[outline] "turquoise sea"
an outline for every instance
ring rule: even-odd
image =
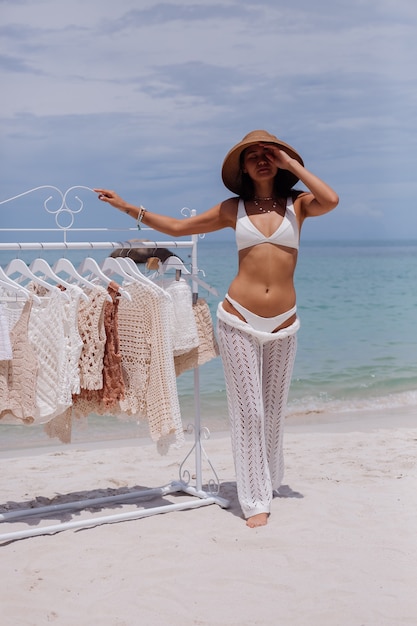
[[[312,242],[304,241],[301,246],[296,276],[299,315],[301,323],[298,339],[298,351],[287,413],[295,418],[304,413],[343,412],[371,408],[378,410],[417,405],[417,241],[376,241]],[[198,246],[198,266],[204,273],[200,277],[218,290],[218,297],[202,290],[199,295],[208,301],[214,320],[218,301],[223,297],[236,270],[236,250],[234,241],[216,241],[202,238]],[[217,358],[200,368],[200,400],[202,423],[214,431],[228,429],[225,390],[221,361]],[[122,438],[136,434],[136,425],[109,418],[91,417],[87,429],[84,425],[74,431],[74,440]],[[0,450],[37,444],[49,443],[41,428],[0,425]],[[184,424],[193,421],[195,388],[193,373],[187,371],[177,379]],[[0,264],[4,266],[15,253],[0,251]],[[81,261],[85,253],[72,251],[66,255],[76,263]],[[40,253],[25,251],[18,255],[29,261]],[[47,251],[42,255],[51,262],[62,253]],[[102,251],[92,251],[91,255],[100,261],[107,253]],[[188,250],[181,250],[178,255],[188,264]],[[138,432],[146,437],[143,424]]]
[[[386,408],[417,404],[417,241],[302,242],[296,274],[297,303],[301,326],[298,336],[298,349],[289,403],[289,414],[329,411],[347,411],[374,407]],[[236,254],[234,241],[218,243],[201,243],[199,247],[199,263],[222,296],[225,292],[236,269]],[[211,397],[225,393],[221,369],[212,361],[202,372],[202,394]],[[218,300],[210,295],[209,300],[214,315]],[[191,393],[190,389],[184,389],[184,393]]]

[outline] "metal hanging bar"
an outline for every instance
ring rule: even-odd
[[[142,241],[138,242],[126,241],[121,241],[117,242],[111,241],[93,242],[89,241],[79,242],[66,242],[9,242],[11,243],[0,242],[0,250],[72,250],[105,249],[128,248],[132,249],[139,248],[171,247],[178,248],[190,248],[190,241]]]

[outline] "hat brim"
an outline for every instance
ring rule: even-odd
[[[260,143],[270,143],[276,145],[290,156],[298,161],[302,165],[304,165],[302,158],[293,147],[265,131],[253,131],[245,136],[242,141],[237,144],[229,151],[224,160],[222,168],[222,178],[223,182],[228,189],[237,195],[241,195],[242,188],[241,153],[250,146]],[[287,170],[280,169],[278,175],[285,187],[292,188],[297,182],[299,178]]]

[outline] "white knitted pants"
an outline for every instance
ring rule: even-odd
[[[252,334],[249,326],[245,324],[245,330],[218,318],[218,341],[224,369],[231,431],[232,446],[236,475],[238,497],[245,519],[259,513],[269,513],[274,490],[279,488],[284,475],[283,438],[285,412],[295,357],[297,343],[296,334],[267,334],[272,338],[269,342],[264,336],[260,338],[256,331]]]

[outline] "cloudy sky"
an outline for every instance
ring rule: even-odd
[[[221,163],[228,150],[250,130],[263,127],[299,149],[307,167],[331,184],[340,193],[340,205],[331,215],[307,221],[304,234],[305,239],[382,238],[417,238],[417,78],[417,5],[415,0],[177,0],[0,0],[0,130],[1,134],[0,201],[40,185],[54,185],[63,191],[75,185],[102,186],[115,189],[125,198],[159,212],[176,215],[184,205],[202,211],[230,195],[220,180]],[[31,194],[31,198],[0,205],[2,225],[15,225],[16,215],[28,228],[45,223],[40,195]],[[131,224],[126,216],[97,202],[90,193],[84,213],[90,224]]]

